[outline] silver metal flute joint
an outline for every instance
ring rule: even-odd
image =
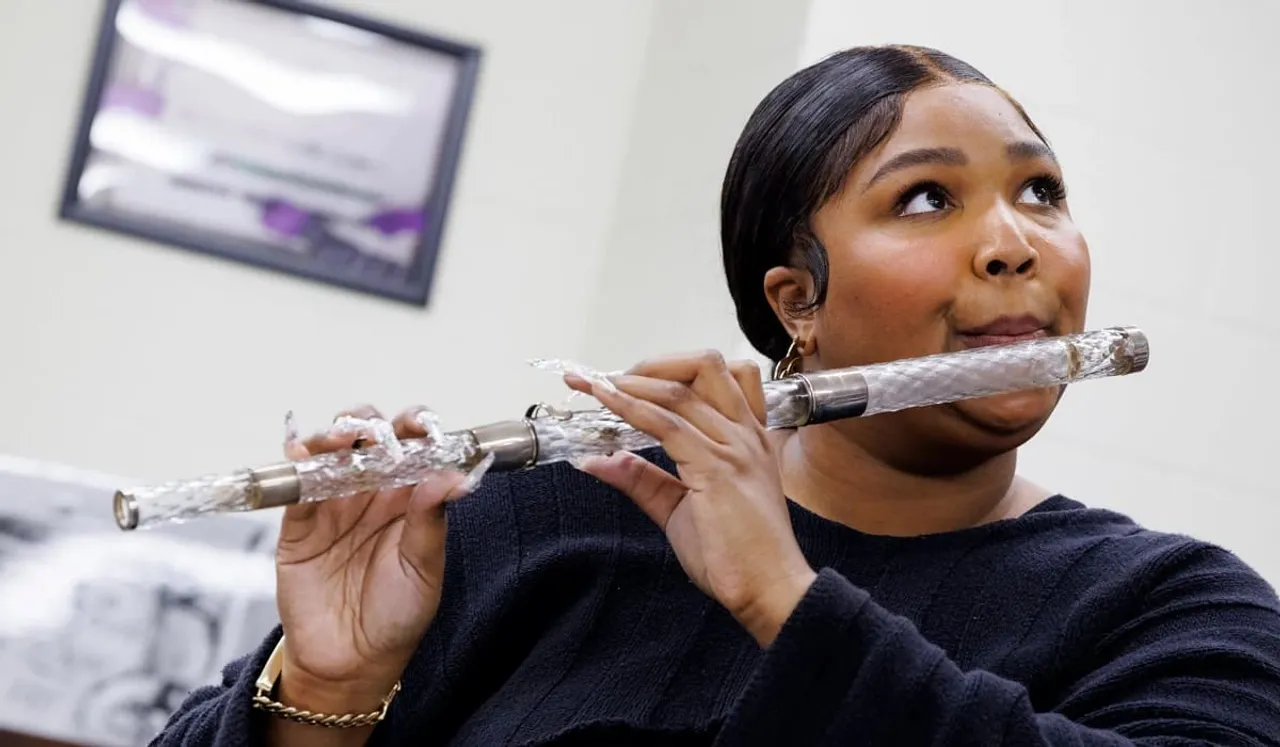
[[[535,466],[539,453],[537,436],[532,423],[529,419],[498,422],[474,428],[470,431],[481,454],[493,454],[494,462],[491,468],[496,471],[513,471]]]
[[[852,370],[829,370],[796,375],[807,388],[809,407],[808,416],[803,425],[817,424],[842,419],[859,417],[866,411],[869,400],[868,384],[862,374]]]
[[[253,510],[290,505],[300,502],[301,497],[301,481],[293,464],[282,463],[261,468],[250,470],[250,503]]]

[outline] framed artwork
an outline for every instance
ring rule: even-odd
[[[427,302],[478,73],[480,51],[474,47],[296,0],[107,0],[60,208],[61,218],[418,305]]]

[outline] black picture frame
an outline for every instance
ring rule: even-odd
[[[328,243],[333,237],[318,239],[316,253],[287,252],[269,244],[163,219],[95,206],[83,198],[80,190],[86,167],[95,150],[91,137],[120,41],[116,21],[122,7],[137,0],[104,0],[98,35],[58,210],[59,219],[94,227],[181,249],[221,258],[423,307],[428,303],[479,75],[481,52],[479,47],[300,0],[215,0],[273,9],[347,27],[426,51],[456,58],[455,81],[441,128],[433,169],[420,209],[427,218],[421,224],[411,258],[392,267],[385,261],[380,267],[373,257],[359,257],[359,250]]]

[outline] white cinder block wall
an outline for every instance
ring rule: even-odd
[[[1280,364],[1280,322],[1274,312],[1280,264],[1275,235],[1274,178],[1280,171],[1280,151],[1274,147],[1276,123],[1280,120],[1280,69],[1272,54],[1280,24],[1280,6],[1275,3],[1114,2],[1059,0],[1032,5],[1006,0],[959,3],[930,0],[901,4],[814,0],[801,64],[854,44],[902,42],[934,46],[969,61],[1019,98],[1056,147],[1066,171],[1073,213],[1090,241],[1095,265],[1090,327],[1137,324],[1150,332],[1152,366],[1137,378],[1083,384],[1071,390],[1048,428],[1023,451],[1023,473],[1087,503],[1121,510],[1156,528],[1190,533],[1233,549],[1275,583],[1280,583],[1280,485],[1277,481],[1280,405],[1270,391]]]

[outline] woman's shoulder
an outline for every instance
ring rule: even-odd
[[[1149,528],[1127,514],[1111,509],[1090,506],[1064,496],[1054,496],[1032,512],[1029,518],[1059,529],[1060,535],[1088,543],[1089,551],[1081,556],[1081,567],[1086,569],[1096,592],[1152,600],[1150,595],[1161,593],[1250,602],[1280,611],[1280,604],[1273,586],[1237,554],[1219,544],[1185,533]]]
[[[1106,541],[1122,549],[1124,553],[1138,559],[1154,559],[1200,553],[1229,558],[1236,557],[1224,548],[1211,542],[1186,533],[1151,528],[1128,514],[1119,510],[1086,503],[1063,494],[1055,494],[1031,510],[1026,517],[1050,527],[1057,526],[1067,529],[1068,533]]]

